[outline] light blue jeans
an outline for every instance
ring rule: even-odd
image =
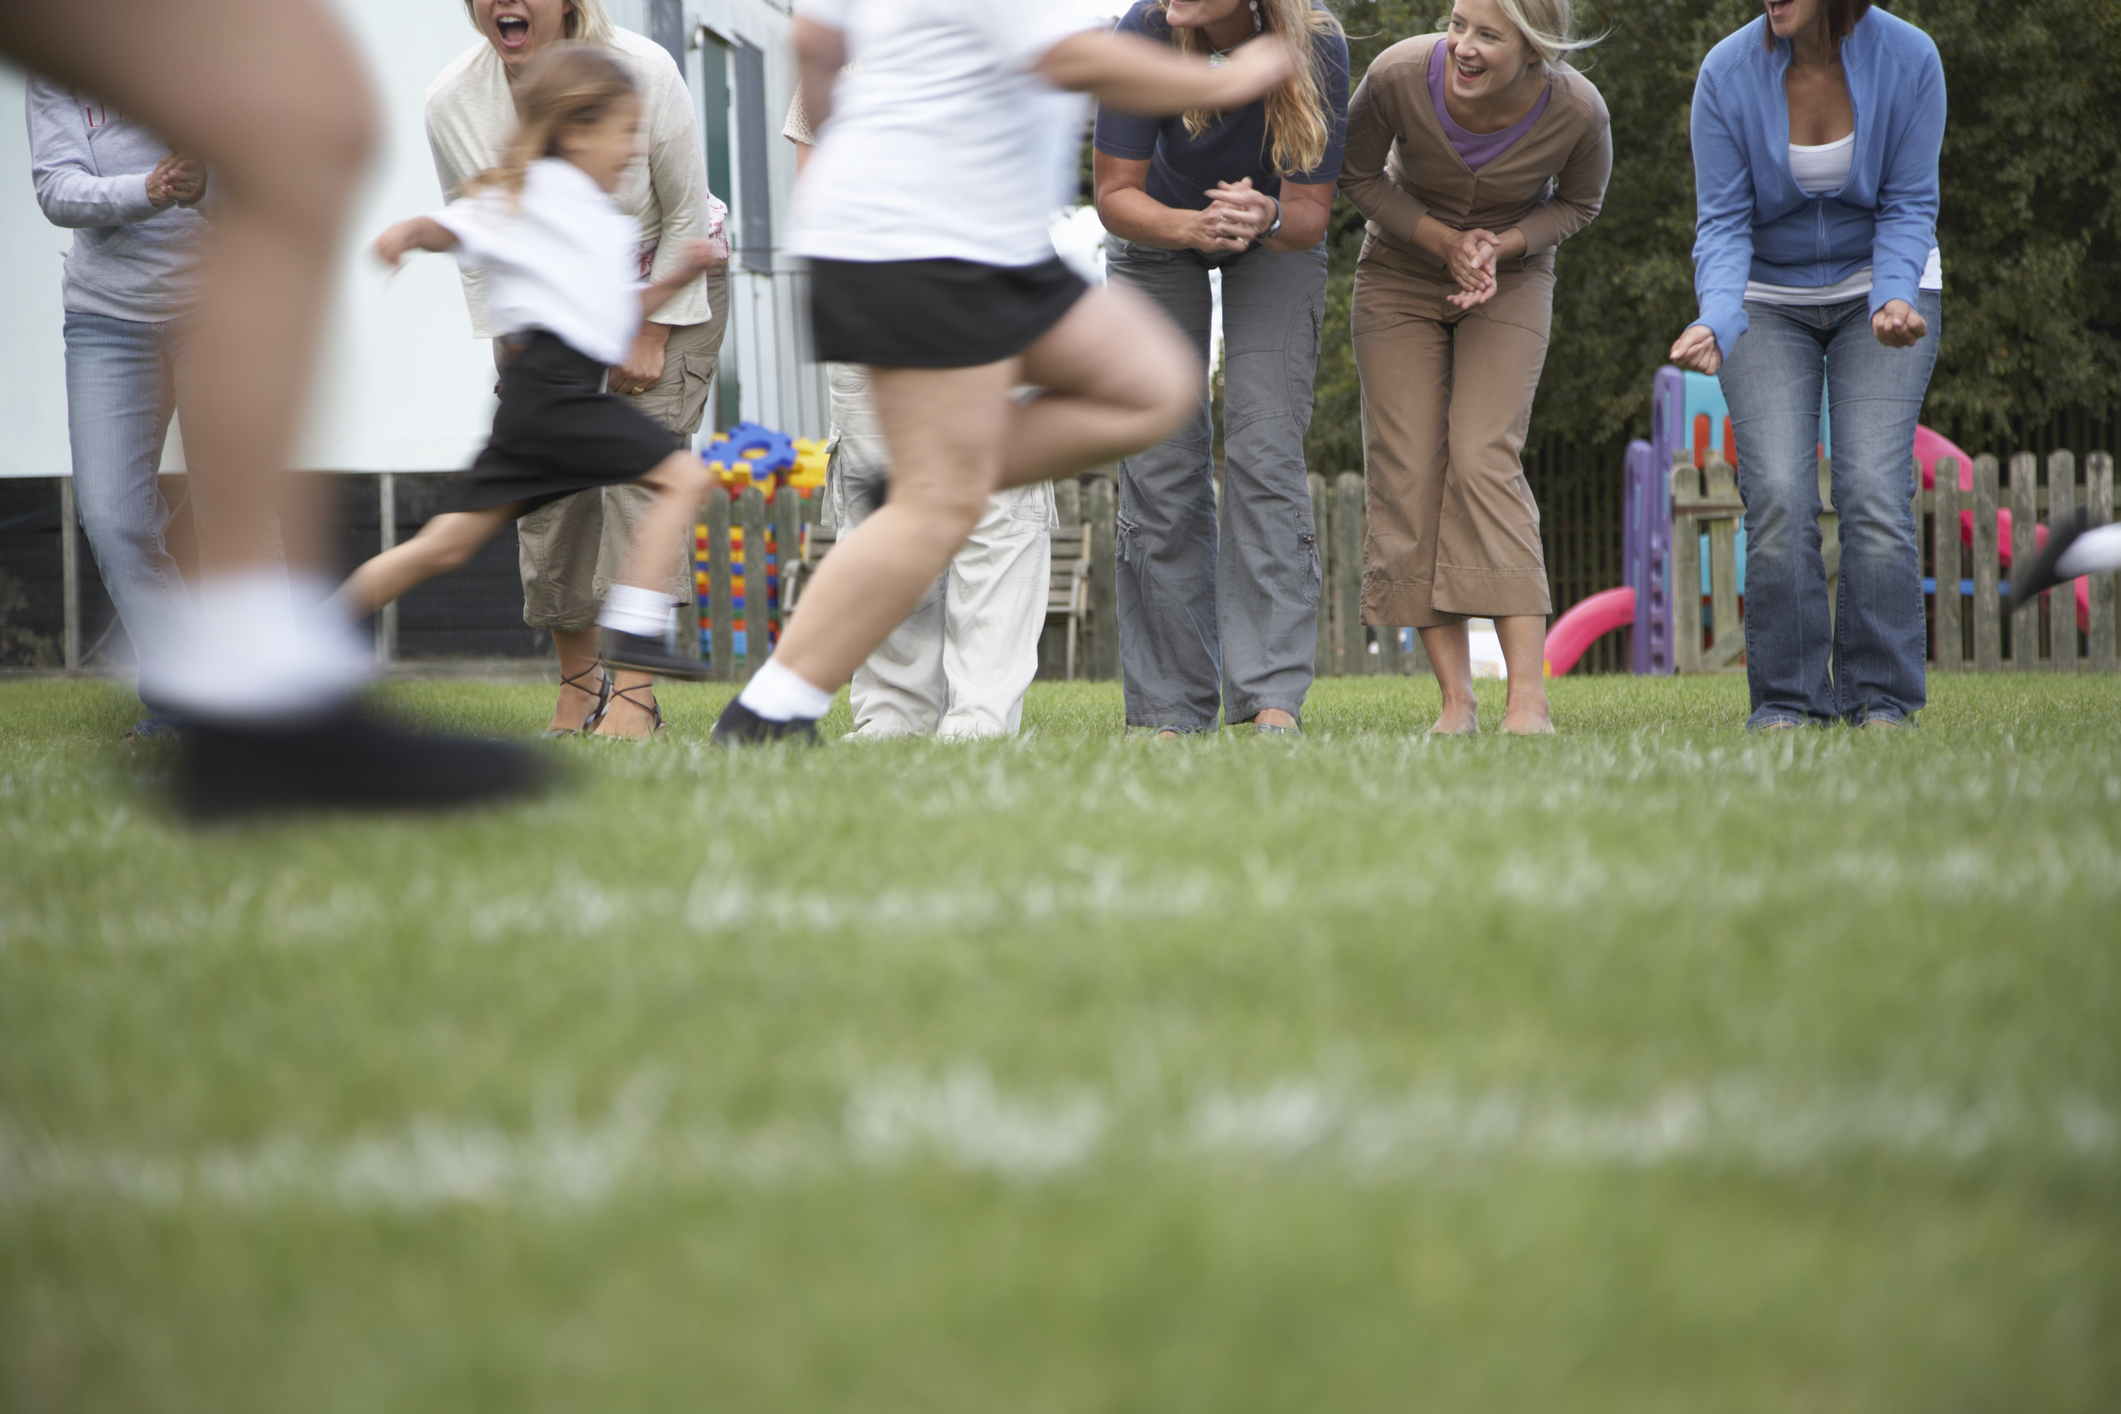
[[[68,311],[64,325],[69,424],[76,509],[105,586],[142,665],[163,647],[189,639],[192,601],[164,540],[168,513],[156,480],[182,366],[183,327],[180,321],[146,322]]]
[[[1930,332],[1913,348],[1887,348],[1872,334],[1867,298],[1817,308],[1745,302],[1749,326],[1729,352],[1719,373],[1737,444],[1737,481],[1746,508],[1745,641],[1753,729],[1781,723],[1905,721],[1926,704],[1926,634],[1918,536],[1912,509],[1914,432],[1941,337],[1941,301],[1925,291],[1918,305]],[[1837,599],[1829,615],[1816,466],[1823,381],[1831,412],[1831,494],[1838,516],[1841,551]]]

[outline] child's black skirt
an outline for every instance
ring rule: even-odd
[[[463,513],[516,503],[519,516],[581,490],[636,481],[682,447],[682,438],[603,389],[607,368],[548,332],[538,331],[502,371],[499,402],[490,440],[471,467],[453,478],[442,498],[441,511]]]
[[[1017,356],[1060,322],[1089,288],[1058,256],[1029,267],[1000,267],[953,259],[864,262],[814,258],[810,261],[812,318],[817,357],[830,361],[895,368],[952,368],[981,366]]]

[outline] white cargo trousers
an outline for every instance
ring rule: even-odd
[[[856,736],[874,738],[913,735],[958,738],[1014,735],[1020,728],[1023,698],[1036,670],[1050,584],[1051,531],[1057,515],[1050,482],[996,492],[963,548],[906,619],[853,675],[850,692]],[[825,508],[837,530],[848,531],[884,503],[890,464],[862,367],[832,363],[829,374],[834,431]]]

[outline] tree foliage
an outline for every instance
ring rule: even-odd
[[[1971,0],[1898,0],[1892,10],[1932,34],[1942,54],[1950,94],[1939,233],[1946,275],[1944,339],[1924,418],[1966,441],[1989,443],[2013,423],[2043,420],[2065,409],[2105,403],[2121,392],[2121,127],[2121,5],[2112,0],[2039,0],[2014,8]],[[1646,432],[1649,377],[1696,311],[1692,289],[1693,188],[1687,124],[1695,75],[1710,46],[1760,12],[1744,0],[1582,0],[1578,28],[1607,37],[1578,61],[1609,104],[1614,129],[1615,167],[1602,215],[1560,250],[1553,339],[1534,416],[1534,435],[1602,445]],[[1310,450],[1315,468],[1328,471],[1360,467],[1359,393],[1346,324],[1361,218],[1342,200],[1331,230],[1333,280]],[[1389,43],[1433,29],[1444,0],[1331,0],[1348,28],[1356,75]]]

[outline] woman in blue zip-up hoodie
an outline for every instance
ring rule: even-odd
[[[1946,115],[1945,79],[1934,43],[1918,29],[1860,0],[1766,0],[1766,15],[1720,42],[1703,63],[1693,100],[1692,139],[1697,189],[1696,284],[1700,316],[1671,349],[1674,363],[1719,377],[1732,418],[1747,538],[1745,632],[1753,730],[1841,720],[1865,726],[1903,726],[1925,703],[1926,642],[1918,538],[1911,509],[1913,432],[1939,347],[1941,271],[1935,242],[1939,156]],[[1816,462],[1823,380],[1831,408],[1832,491],[1841,541],[1838,601],[1830,614],[1821,548]]]

